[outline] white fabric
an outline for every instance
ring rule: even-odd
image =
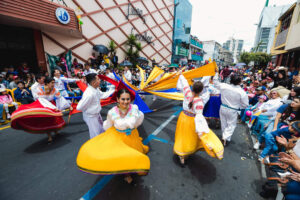
[[[99,88],[95,88],[90,85],[88,85],[88,86],[83,94],[82,98],[79,102],[76,109],[82,111],[85,115],[91,117],[96,116],[100,113],[101,109],[101,107],[100,100],[108,97],[114,92],[111,90],[107,91],[109,92],[104,92],[104,93],[99,90]]]
[[[220,94],[220,90],[217,89],[214,84],[209,84],[208,90],[209,90],[210,95],[219,95]]]
[[[117,81],[113,73],[109,72],[110,73],[106,74],[106,76],[116,81]],[[108,82],[107,85],[108,89],[110,90],[111,89],[115,89],[115,85],[112,84]]]
[[[9,108],[7,107],[11,104],[4,103],[3,105],[5,109],[5,112],[8,113],[9,113]],[[19,109],[18,108],[18,104],[15,102],[10,103],[15,106],[15,110]],[[2,113],[1,114],[2,116]]]
[[[104,121],[104,129],[106,130],[111,127],[113,126],[117,129],[121,130],[132,129],[136,128],[141,125],[144,119],[144,114],[138,109],[137,105],[130,105],[129,111],[128,112],[125,117],[122,118],[119,112],[123,112],[117,107],[116,106],[109,110],[106,121]]]
[[[92,69],[88,69],[90,70],[84,70],[83,75],[83,76],[87,76],[89,74],[93,73],[97,74],[96,70]]]
[[[55,99],[56,106],[59,110],[63,110],[69,108],[71,106],[70,102],[66,100],[63,96],[61,96],[60,92],[54,88],[53,87],[53,91],[49,94],[48,95],[46,94],[45,93],[43,86],[38,88],[38,99],[42,98],[45,99],[50,102],[54,100]]]
[[[244,109],[248,107],[249,103],[248,95],[246,93],[239,85],[235,85],[224,83],[220,83],[218,79],[218,75],[216,74],[214,78],[214,84],[217,89],[220,90],[222,104],[224,104],[232,108],[239,109]]]
[[[127,70],[124,74],[125,78],[129,81],[128,82],[132,83],[132,75],[130,71],[131,70]]]
[[[103,125],[102,116],[101,118],[100,112],[98,115],[91,117],[90,116],[83,113],[83,118],[87,125],[89,130],[90,139],[91,139],[104,132]]]
[[[200,136],[204,133],[209,133],[210,130],[208,126],[207,122],[204,117],[203,114],[204,103],[200,97],[197,97],[193,98],[192,92],[188,83],[188,82],[183,75],[180,75],[177,84],[177,89],[183,91],[184,95],[183,106],[183,110],[185,110],[191,113],[196,114],[195,119],[195,126],[197,134]],[[191,109],[188,106],[191,101],[193,101],[193,105]]]
[[[38,100],[43,106],[48,108],[52,109],[56,110],[54,109],[58,109],[58,108],[46,99],[44,98],[38,98]]]
[[[265,102],[260,106],[260,110],[267,110],[267,112],[261,113],[261,115],[268,116],[268,117],[272,117],[278,113],[276,112],[278,108],[282,105],[281,98],[277,97],[279,98],[274,99],[270,99],[266,102]]]
[[[236,127],[237,121],[238,111],[221,106],[220,111],[220,117],[222,133],[222,139],[225,140],[230,141]]]
[[[43,86],[41,85],[37,82],[35,82],[31,87],[32,97],[33,95],[34,100],[38,99],[39,87]]]
[[[106,65],[100,65],[99,68],[100,72],[104,72],[106,69],[107,68]]]
[[[214,78],[214,84],[217,89],[220,90],[222,104],[224,104],[232,108],[239,109],[244,109],[248,107],[249,106],[249,102],[248,97],[245,91],[239,86],[234,85],[225,83],[220,83],[218,79],[218,74],[216,74]],[[221,106],[220,111],[220,117],[222,132],[222,138],[225,140],[230,141],[236,127],[238,111],[233,109],[227,108],[223,106]]]

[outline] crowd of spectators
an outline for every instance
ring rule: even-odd
[[[300,135],[300,76],[297,69],[293,68],[287,68],[282,66],[278,67],[267,67],[258,69],[254,67],[233,68],[227,67],[221,69],[220,74],[222,78],[226,83],[232,74],[238,74],[244,78],[241,86],[248,95],[250,106],[246,109],[241,111],[241,123],[246,123],[250,129],[250,133],[257,139],[253,147],[259,154],[258,160],[267,166],[269,176],[267,181],[263,184],[261,196],[266,197],[276,197],[278,188],[278,183],[283,184],[282,190],[286,200],[291,200],[300,199],[300,140],[298,139]]]

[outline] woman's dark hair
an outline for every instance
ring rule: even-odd
[[[289,104],[282,114],[281,119],[283,121],[284,121],[290,116],[293,111],[291,105],[292,104]],[[300,109],[298,109],[296,113],[296,115],[292,121],[299,120],[300,120]],[[300,97],[298,96],[297,96],[293,99],[299,99],[300,101]]]
[[[202,82],[198,81],[194,83],[192,88],[192,92],[194,92],[196,94],[200,94],[202,92],[203,88],[204,87]],[[188,105],[189,109],[191,109],[193,105],[193,99]]]
[[[50,82],[54,81],[54,78],[50,77],[46,77],[44,82],[45,84],[49,84]]]
[[[239,85],[241,82],[241,77],[237,75],[232,75],[230,78],[230,83],[234,85]]]
[[[41,74],[37,74],[35,77],[36,81],[40,80],[42,77],[46,77],[45,76]]]
[[[87,75],[86,76],[86,80],[88,84],[91,84],[93,80],[94,81],[96,78],[97,74],[95,73],[91,73]]]
[[[126,89],[120,89],[117,93],[117,98],[119,99],[122,94],[126,93],[130,95],[130,92]]]
[[[26,84],[22,81],[20,81],[16,84],[19,85],[17,84],[22,83],[24,85]]]
[[[293,88],[292,88],[296,94],[295,97],[296,97],[300,96],[300,87],[295,87]],[[291,92],[288,97],[288,100],[292,100],[294,97],[291,96]]]

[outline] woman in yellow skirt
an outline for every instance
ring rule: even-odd
[[[184,164],[186,158],[190,155],[200,150],[205,150],[210,156],[215,157],[222,159],[224,150],[223,146],[221,142],[218,138],[209,128],[206,120],[203,115],[203,111],[204,105],[200,95],[203,89],[203,84],[199,81],[195,82],[191,90],[188,82],[182,74],[181,74],[178,80],[177,88],[183,91],[184,96],[183,105],[183,110],[179,116],[176,127],[174,149],[174,153],[178,155],[181,163]]]
[[[139,110],[137,106],[130,104],[132,98],[128,90],[122,89],[117,92],[117,99],[118,105],[109,110],[106,121],[104,123],[105,132],[86,142],[79,151],[77,158],[77,164],[80,170],[90,173],[95,174],[107,175],[112,174],[125,174],[125,180],[129,183],[133,182],[130,174],[135,173],[142,175],[146,175],[150,168],[150,160],[146,154],[149,150],[148,146],[143,145],[142,140],[137,130],[137,127],[142,124],[144,117],[143,113]]]

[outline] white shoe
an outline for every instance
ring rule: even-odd
[[[258,158],[258,161],[262,162],[264,158],[263,159],[260,155]]]
[[[277,172],[278,175],[282,178],[286,177],[287,176],[293,174],[290,172],[282,172],[284,173]]]
[[[8,112],[7,115],[7,119],[11,119],[11,116]]]
[[[258,150],[260,146],[260,143],[258,141],[254,144],[253,148],[256,150]]]

